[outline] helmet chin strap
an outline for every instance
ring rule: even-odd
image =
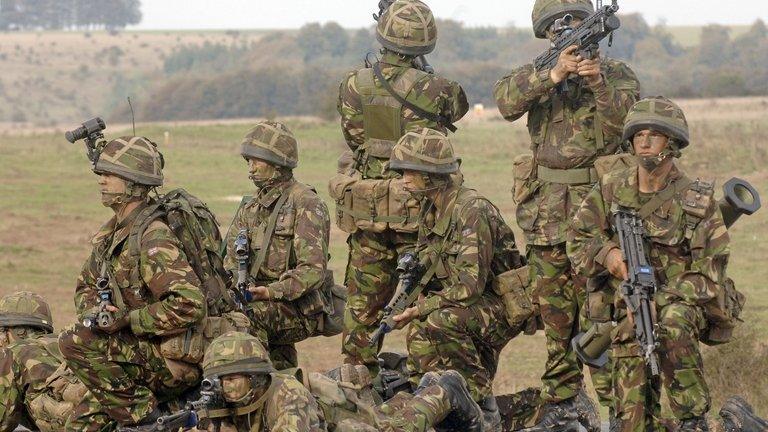
[[[669,149],[665,149],[655,156],[636,156],[640,165],[645,169],[650,172],[652,172],[659,168],[670,156],[674,156],[674,152]]]

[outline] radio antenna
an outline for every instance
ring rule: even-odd
[[[136,136],[135,120],[135,116],[134,111],[132,105],[130,95],[127,99],[131,113],[132,117],[132,124],[133,132],[133,136]]]

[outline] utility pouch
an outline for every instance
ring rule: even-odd
[[[601,323],[611,321],[614,297],[614,294],[608,283],[610,275],[601,275],[596,277],[588,279],[586,285],[587,297],[585,311],[586,317],[589,321]]]
[[[637,164],[634,156],[627,153],[618,154],[598,157],[594,163],[594,167],[597,173],[598,178],[601,178],[605,175],[613,171],[635,167]]]
[[[406,233],[414,233],[418,231],[419,223],[420,204],[405,188],[402,179],[394,179],[390,181],[389,194],[389,216],[394,220],[402,219],[402,222],[390,222],[389,227],[395,231]]]
[[[325,306],[322,317],[317,330],[318,335],[329,337],[340,334],[343,330],[344,311],[346,307],[347,297],[347,287],[335,284],[333,280],[332,272],[329,271],[330,275],[330,286],[322,291],[325,297]]]
[[[352,187],[361,177],[359,173],[354,170],[354,157],[352,151],[345,151],[339,159],[339,168],[337,174],[330,179],[329,184],[329,195],[336,201],[336,225],[343,231],[350,234],[358,230],[352,212],[353,199],[352,194]]]
[[[741,322],[740,316],[746,301],[746,297],[736,289],[732,279],[727,278],[722,288],[716,297],[703,305],[704,310],[704,314],[708,324],[706,329],[701,334],[700,339],[703,343],[710,346],[723,344],[729,342],[733,339],[733,333],[739,322]]]
[[[529,284],[529,268],[526,266],[511,270],[496,276],[491,284],[494,292],[501,297],[505,307],[506,314],[506,318],[510,326],[514,328],[519,328],[530,318],[534,315],[534,307],[526,289]]]
[[[351,187],[352,193],[352,211],[356,226],[361,230],[371,232],[380,233],[386,230],[388,226],[389,206],[389,192],[391,180],[370,179],[356,181]]]
[[[513,199],[516,204],[526,201],[532,194],[531,182],[533,175],[533,169],[534,167],[532,154],[523,154],[516,157],[513,162]]]
[[[182,333],[164,338],[160,345],[160,353],[165,359],[193,364],[198,364],[202,359],[206,348],[214,339],[230,331],[250,332],[251,324],[249,318],[239,311],[231,311],[216,317],[206,317],[196,326],[188,328]]]

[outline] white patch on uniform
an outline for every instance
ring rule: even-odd
[[[153,247],[148,250],[148,256],[153,256],[157,254],[160,250],[158,247]]]
[[[472,229],[470,228],[465,228],[462,232],[462,236],[467,237],[471,235],[472,233]]]

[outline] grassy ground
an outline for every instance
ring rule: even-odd
[[[74,321],[72,295],[77,274],[89,251],[88,239],[111,213],[99,204],[98,189],[82,146],[67,143],[60,132],[22,135],[0,135],[0,290],[1,294],[24,289],[43,294],[52,304],[57,329]],[[251,191],[245,164],[237,153],[240,140],[250,125],[229,123],[220,125],[140,126],[137,132],[159,141],[167,162],[165,190],[182,186],[209,203],[223,226],[228,224],[239,201],[236,197]],[[685,103],[690,112],[693,143],[681,162],[691,175],[717,178],[719,185],[734,175],[747,179],[768,197],[768,104],[765,99],[729,100]],[[718,401],[734,391],[755,393],[768,386],[764,346],[768,330],[768,296],[761,285],[768,277],[767,210],[740,221],[732,231],[732,256],[729,273],[749,298],[744,320],[753,333],[732,350],[707,350],[715,395]],[[511,125],[500,120],[468,120],[463,122],[454,140],[457,153],[463,158],[466,181],[499,205],[510,224],[514,226],[514,207],[510,197],[512,159],[529,146],[523,120]],[[335,171],[335,159],[345,146],[336,124],[288,120],[301,143],[301,162],[296,174],[300,180],[314,185],[330,205],[325,184]],[[503,353],[496,383],[497,392],[511,392],[537,384],[545,356],[543,335],[514,339]],[[340,363],[340,338],[316,339],[300,345],[301,364],[311,370],[327,369]],[[332,268],[341,281],[346,260],[345,236],[335,228],[332,235]],[[405,344],[401,333],[387,339],[387,348],[402,350]],[[768,414],[768,404],[765,398],[755,401],[764,414]],[[109,136],[115,137],[128,131],[109,130]],[[723,370],[732,371],[732,375],[718,377]],[[165,145],[164,132],[170,137]],[[747,363],[755,367],[739,368]]]

